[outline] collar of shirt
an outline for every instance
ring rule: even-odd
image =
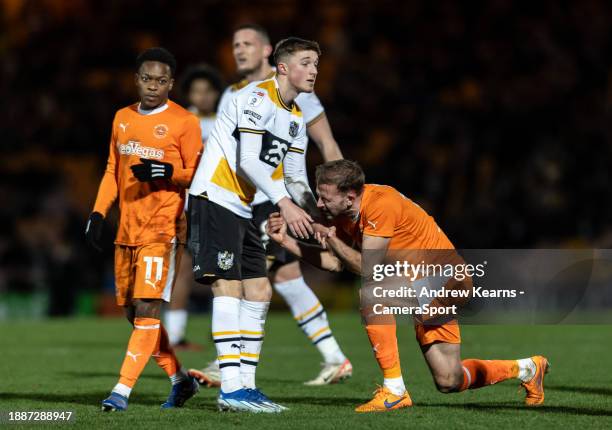
[[[153,109],[148,110],[142,109],[140,103],[139,103],[137,108],[138,112],[139,113],[143,115],[152,115],[163,112],[164,111],[169,107],[167,102],[164,104]]]

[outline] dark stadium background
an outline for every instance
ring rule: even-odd
[[[112,228],[105,232],[106,251],[102,255],[87,249],[83,239],[84,224],[93,203],[107,155],[111,121],[115,110],[135,101],[132,66],[138,51],[161,44],[177,55],[180,73],[193,63],[206,62],[219,68],[228,83],[236,79],[230,45],[233,27],[252,21],[267,27],[274,42],[291,34],[319,41],[323,51],[316,91],[324,104],[336,138],[346,156],[363,164],[369,182],[391,184],[429,210],[458,248],[587,247],[608,248],[612,243],[612,201],[610,194],[612,87],[612,4],[603,0],[522,2],[502,0],[476,2],[434,1],[166,1],[6,0],[0,3],[0,85],[3,100],[0,148],[0,318],[109,311],[113,309],[112,274]],[[351,287],[321,293],[329,308],[351,305]],[[308,153],[311,169],[321,160],[315,148]],[[350,276],[340,280],[350,285]]]

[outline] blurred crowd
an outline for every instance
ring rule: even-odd
[[[231,52],[232,28],[254,21],[268,28],[274,42],[291,34],[319,41],[323,50],[316,90],[325,107],[336,138],[346,157],[363,163],[368,181],[393,185],[431,213],[458,248],[607,247],[612,244],[612,203],[607,199],[612,161],[609,120],[612,103],[612,4],[600,0],[521,2],[498,0],[474,2],[444,1],[336,1],[332,0],[226,1],[149,0],[92,2],[85,0],[6,0],[1,2],[0,85],[5,98],[0,146],[2,171],[0,221],[0,291],[38,289],[99,289],[112,259],[112,231],[107,232],[107,252],[100,257],[83,248],[84,222],[94,200],[107,155],[111,121],[115,110],[134,101],[133,64],[138,52],[151,46],[165,46],[178,57],[179,74],[192,64],[205,62],[218,68],[228,83],[236,80]],[[55,313],[70,309],[70,294],[58,295]],[[315,149],[309,153],[311,169],[322,159]],[[173,98],[185,101],[177,91]]]

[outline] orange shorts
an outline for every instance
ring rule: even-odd
[[[458,321],[454,320],[441,325],[431,325],[415,324],[414,329],[415,327],[416,338],[420,345],[423,346],[436,342],[440,342],[457,344],[461,343],[461,339]]]
[[[179,263],[183,247],[175,243],[157,243],[138,246],[115,245],[115,275],[116,297],[118,306],[124,306],[131,303],[132,299],[163,299],[166,303],[170,301],[171,293],[176,277],[176,269]]]

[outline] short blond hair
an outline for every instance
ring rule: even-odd
[[[317,186],[322,184],[335,185],[339,191],[345,193],[351,190],[355,191],[357,194],[361,194],[365,183],[365,175],[363,170],[357,162],[350,160],[342,159],[328,162],[317,166],[315,175]]]

